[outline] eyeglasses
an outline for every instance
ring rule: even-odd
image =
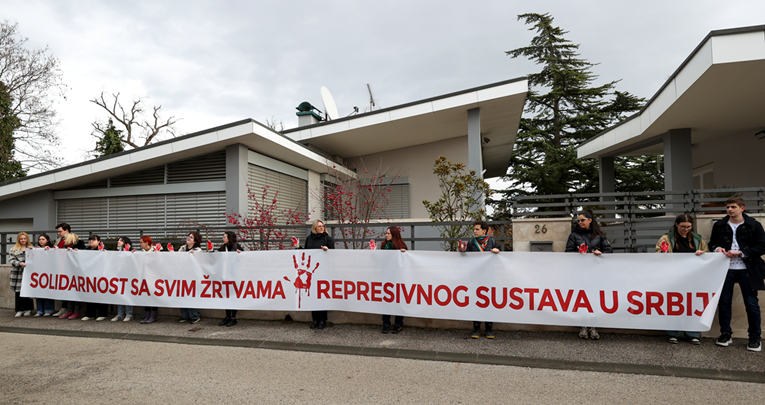
[[[577,222],[584,222],[590,220],[589,218],[586,218],[582,219],[578,219]]]
[[[681,229],[689,230],[693,227],[691,226],[678,226],[679,229]]]
[[[189,239],[193,239],[193,237],[194,236],[190,235],[187,237],[187,241]]]

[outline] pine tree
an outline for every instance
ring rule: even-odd
[[[114,125],[112,119],[109,119],[105,129],[96,144],[96,146],[93,152],[96,158],[110,155],[116,153],[124,152],[124,147],[122,143],[121,136],[122,131],[117,129]]]
[[[26,176],[27,171],[23,169],[21,163],[14,158],[14,150],[15,146],[14,131],[21,126],[21,121],[12,111],[13,100],[6,85],[0,81],[0,182],[8,181]]]
[[[628,113],[638,111],[645,100],[628,93],[615,91],[616,80],[595,87],[596,75],[592,73],[593,63],[580,58],[577,52],[579,46],[564,38],[568,32],[552,25],[553,17],[548,14],[521,14],[518,19],[534,26],[528,29],[537,33],[530,45],[505,52],[512,58],[526,57],[542,67],[540,72],[528,75],[530,90],[527,96],[525,112],[527,116],[522,119],[510,163],[510,172],[503,178],[511,183],[508,189],[501,192],[505,198],[524,194],[546,195],[553,194],[598,192],[598,162],[593,159],[577,159],[576,147],[625,117]],[[656,157],[626,158],[616,158],[617,179],[630,178],[630,184],[617,180],[617,192],[626,188],[663,189],[662,174],[657,170]],[[498,211],[503,211],[506,199],[497,204]]]

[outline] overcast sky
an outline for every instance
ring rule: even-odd
[[[600,64],[594,68],[601,82],[622,79],[617,88],[649,99],[711,30],[765,24],[765,0],[624,1],[579,0],[543,1],[337,1],[95,1],[0,1],[0,19],[18,22],[20,34],[29,38],[28,47],[48,47],[60,59],[65,83],[69,88],[66,100],[58,100],[56,107],[61,120],[59,135],[67,139],[61,152],[67,164],[81,162],[95,145],[90,123],[107,115],[90,101],[102,91],[120,93],[128,99],[145,95],[148,106],[161,104],[165,113],[182,119],[177,125],[180,135],[248,118],[264,122],[267,117],[283,121],[287,129],[296,126],[295,106],[306,100],[321,108],[320,86],[327,86],[333,94],[341,117],[350,113],[353,106],[368,107],[367,82],[383,108],[534,73],[536,65],[506,56],[504,51],[527,45],[534,34],[515,18],[520,13],[552,13],[555,24],[570,32],[566,37],[580,46],[581,57]]]

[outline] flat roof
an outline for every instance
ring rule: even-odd
[[[607,129],[578,147],[577,152],[579,158],[590,158],[605,156],[663,154],[662,135],[672,129],[691,128],[693,143],[750,130],[752,134],[765,129],[765,116],[762,112],[765,104],[765,25],[711,31],[639,112]]]
[[[255,151],[296,166],[322,173],[335,165],[333,161],[278,133],[251,118],[178,137],[127,151],[99,158],[6,182],[0,184],[0,200],[7,199],[47,189],[61,190],[115,176],[126,174],[209,153],[224,149],[228,145],[240,143]],[[355,177],[355,174],[342,168],[337,168],[344,174]]]
[[[480,121],[481,137],[490,140],[482,143],[483,164],[486,178],[501,176],[506,173],[522,115],[528,88],[527,77],[520,77],[387,108],[283,131],[285,135],[303,144],[309,144],[332,155],[350,158],[450,139],[467,135],[467,110],[480,108]]]

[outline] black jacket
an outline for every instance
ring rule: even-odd
[[[238,242],[236,245],[236,249],[229,249],[229,245],[223,244],[217,250],[220,252],[226,252],[230,251],[234,252],[238,250],[240,251],[244,251],[245,250]]]
[[[490,236],[486,244],[484,251],[490,251],[495,248],[500,248],[494,238]],[[475,238],[474,238],[467,242],[467,246],[466,251],[471,252],[480,252],[480,249],[476,246],[475,242]]]
[[[581,228],[576,224],[573,232],[569,235],[566,246],[566,252],[579,252],[579,247],[583,242],[588,248],[588,254],[595,250],[598,250],[603,253],[613,253],[613,250],[610,244],[606,238],[596,234],[594,238],[592,238],[592,230]]]
[[[306,238],[304,245],[304,249],[321,249],[322,246],[326,246],[330,249],[335,249],[335,243],[331,236],[330,236],[325,232],[321,234],[314,234],[312,231]]]
[[[749,279],[751,285],[754,290],[765,290],[765,262],[761,257],[765,252],[765,231],[760,223],[743,213],[744,222],[736,228],[736,239],[739,245],[740,250],[744,255],[743,260],[746,266]],[[729,216],[726,216],[714,223],[709,243],[709,250],[714,251],[718,248],[723,248],[730,251],[733,238],[733,232],[728,224]]]

